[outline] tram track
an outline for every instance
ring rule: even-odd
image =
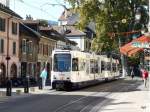
[[[112,92],[105,92],[110,90],[110,88],[114,90],[115,91],[119,89],[117,88],[116,87],[116,86],[112,88],[111,86],[107,86],[109,87],[106,89],[102,88],[104,89],[97,92],[92,93],[88,95],[75,100],[73,100],[73,101],[61,106],[54,111],[52,112],[69,112],[73,109],[71,108],[71,110],[69,110],[69,107],[74,107],[76,107],[72,105],[76,105],[79,104],[89,99],[91,99],[91,103],[87,103],[83,108],[78,111],[79,112],[85,112],[89,111],[89,109],[95,105],[96,105],[101,102],[98,101],[101,100],[103,101],[105,97],[106,97],[112,94]],[[106,86],[111,84],[107,83],[106,84],[98,85],[99,86],[103,86],[105,85]],[[84,89],[82,90],[77,91],[77,92],[84,91]],[[62,93],[62,95],[65,95],[65,93]],[[91,88],[93,88],[92,86]],[[68,93],[67,91],[66,93]]]
[[[78,99],[72,101],[66,104],[59,107],[55,110],[52,112],[96,112],[100,109],[99,108],[105,105],[107,105],[107,104],[111,99],[112,98],[118,97],[117,96],[117,94],[112,94],[115,92],[122,92],[127,91],[127,88],[129,89],[133,87],[128,87],[124,86],[124,84],[120,84],[119,86],[117,85],[121,82],[119,80],[116,82],[112,82],[114,86],[112,86],[111,82],[109,83],[105,83],[100,85],[96,85],[98,86],[96,87],[95,86],[90,88],[89,89],[94,90],[91,88],[94,88],[100,87],[100,90],[97,91],[87,95],[88,96],[84,96]],[[81,108],[75,111],[71,111],[76,108],[77,108],[77,106],[78,106]],[[88,89],[88,88],[81,90],[75,92],[80,92]],[[67,92],[60,94],[63,95],[68,95],[65,93],[69,93]],[[87,104],[86,100],[90,100],[89,101]],[[103,88],[103,87],[107,87],[108,88]],[[81,105],[84,107],[80,107]],[[82,105],[83,103],[85,105]]]
[[[48,90],[49,91],[45,90],[41,91],[41,93],[37,94],[31,94],[21,97],[12,98],[8,101],[3,102],[0,104],[1,110],[3,112],[24,112],[28,111],[39,112],[43,111],[44,112],[98,112],[98,111],[103,109],[107,105],[116,100],[116,98],[120,98],[127,95],[128,92],[136,90],[136,89],[141,82],[138,81],[133,83],[133,81],[127,80],[119,80],[110,82],[106,83],[101,83],[101,84],[85,88],[78,90],[68,92],[64,91]]]

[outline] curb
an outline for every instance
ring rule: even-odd
[[[6,96],[6,92],[4,91],[0,91],[0,97],[2,97]]]

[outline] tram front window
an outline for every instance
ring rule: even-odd
[[[55,54],[54,57],[54,66],[53,70],[57,72],[69,72],[71,69],[71,55],[69,54]]]

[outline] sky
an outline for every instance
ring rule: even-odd
[[[49,4],[64,4],[68,7],[69,7],[68,3],[64,3],[64,0],[10,0],[10,8],[18,14],[25,19],[26,15],[30,15],[29,14],[34,18],[32,19],[43,19],[57,21],[61,14],[64,10],[65,9],[61,6],[57,5],[56,6],[48,5]]]

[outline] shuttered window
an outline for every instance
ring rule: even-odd
[[[16,36],[17,32],[17,23],[12,22],[12,34],[15,34]]]
[[[16,42],[13,42],[13,55],[17,54],[16,53]]]
[[[25,53],[26,53],[26,40],[24,38],[22,41],[22,52]]]
[[[5,19],[4,19],[0,17],[0,31],[5,31],[5,26],[6,22]]]
[[[4,53],[4,40],[2,39],[0,39],[0,53]]]

